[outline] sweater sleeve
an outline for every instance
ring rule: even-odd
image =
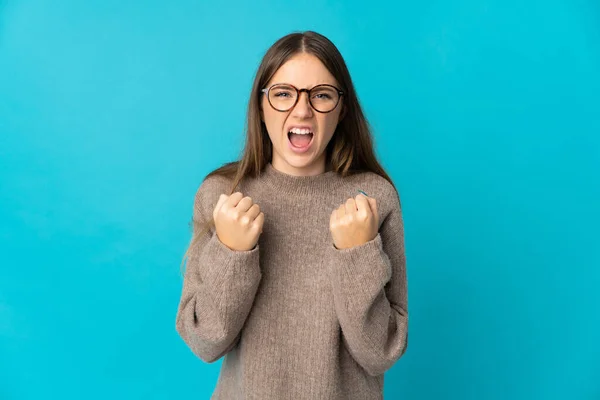
[[[220,241],[213,227],[199,239],[191,250],[188,258],[181,296],[176,317],[176,330],[192,352],[204,361],[210,363],[219,359],[233,348],[239,339],[242,328],[250,311],[261,277],[259,262],[259,245],[248,251],[239,251],[231,250]],[[213,188],[205,181],[197,191],[194,204],[194,222],[204,225],[212,216],[212,212],[221,192]]]
[[[380,375],[390,368],[406,351],[408,336],[407,285],[404,245],[403,221],[399,198],[396,194],[390,197],[393,207],[384,220],[376,237],[367,243],[347,249],[337,249],[332,243],[329,247],[333,261],[328,268],[334,296],[334,304],[342,330],[344,344],[357,363],[363,367],[367,373],[373,376]]]

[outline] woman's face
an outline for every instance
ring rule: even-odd
[[[266,126],[273,148],[273,154],[272,165],[278,170],[293,175],[316,175],[325,171],[325,149],[333,135],[340,118],[343,99],[341,99],[333,111],[326,113],[321,113],[312,108],[308,99],[308,93],[300,92],[298,101],[294,107],[288,111],[283,112],[275,110],[270,104],[267,95],[263,94],[261,102],[263,120]],[[304,53],[300,53],[290,59],[278,69],[270,82],[266,86],[267,88],[274,84],[284,83],[292,85],[299,89],[310,89],[317,85],[328,84],[339,88],[339,84],[319,59],[312,55]],[[295,127],[312,132],[312,137],[307,149],[299,149],[293,146],[287,134]],[[279,98],[289,97],[288,93],[278,93]],[[304,141],[308,141],[310,134],[304,137]],[[324,95],[319,95],[318,98],[322,99]],[[314,102],[320,101],[315,98]]]

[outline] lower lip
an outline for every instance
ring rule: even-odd
[[[311,140],[306,146],[302,147],[297,147],[293,146],[289,138],[288,136],[288,145],[291,150],[296,153],[300,153],[299,154],[307,152],[311,147],[314,141],[314,133],[313,136],[311,139]]]

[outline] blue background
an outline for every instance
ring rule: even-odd
[[[595,0],[468,0],[388,3],[375,7],[359,1],[317,2],[80,1],[4,0],[0,8],[0,399],[143,399],[210,398],[222,361],[206,365],[192,354],[175,332],[174,319],[181,288],[179,262],[189,240],[188,224],[195,191],[205,173],[240,155],[246,106],[253,75],[265,50],[278,38],[294,30],[314,29],[330,37],[345,56],[366,112],[374,128],[378,154],[400,190],[404,208],[409,281],[410,342],[407,354],[386,374],[385,394],[388,399],[600,399],[600,265],[599,236],[600,210],[600,4]]]

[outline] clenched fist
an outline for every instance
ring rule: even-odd
[[[229,196],[222,193],[213,212],[213,216],[217,235],[219,239],[224,245],[233,250],[240,251],[248,251],[253,249],[256,245],[263,228],[264,220],[264,213],[260,211],[258,204],[255,204],[250,197],[245,197],[238,191]]]
[[[364,196],[363,194],[359,194],[354,198],[350,198],[338,208],[331,213],[330,220],[330,229],[335,247],[338,249],[345,249],[361,245],[370,241],[376,237],[378,233],[379,219],[376,201],[374,198]]]

